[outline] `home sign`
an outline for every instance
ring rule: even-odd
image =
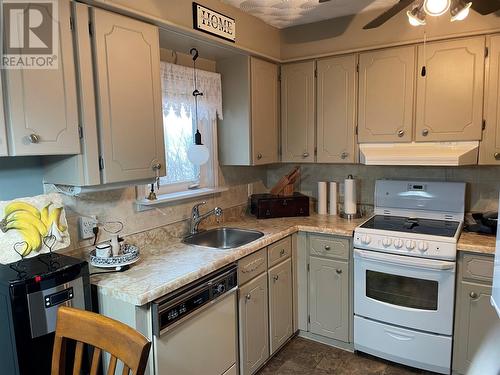
[[[234,42],[235,42],[236,32],[236,24],[234,19],[193,2],[193,25],[194,29]]]

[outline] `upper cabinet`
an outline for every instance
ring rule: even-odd
[[[127,17],[94,8],[92,8],[92,20],[95,70],[97,91],[98,121],[100,140],[102,183],[129,181],[154,177],[157,172],[156,168],[160,167],[159,173],[164,174],[165,166],[162,108],[160,75],[159,38],[158,27]]]
[[[396,48],[359,54],[359,101],[358,138],[360,143],[373,142],[407,142],[412,140],[413,116],[413,99],[415,76],[415,46]]]
[[[496,35],[489,38],[489,52],[486,75],[485,104],[485,127],[483,133],[483,137],[480,145],[479,164],[496,164],[500,165],[500,97],[499,93],[500,87],[500,35]]]
[[[4,70],[8,95],[5,95],[8,111],[7,123],[9,128],[10,156],[31,155],[79,154],[80,147],[75,69],[75,65],[70,17],[70,0],[57,1],[59,19],[54,26],[58,28],[59,37],[57,63],[57,69],[8,69]]]
[[[350,55],[317,61],[317,162],[333,163],[346,162],[352,163],[356,161],[355,123],[356,93],[356,55]]]
[[[315,70],[315,61],[309,61],[307,62],[295,63],[282,66],[281,75],[281,123],[282,141],[281,145],[283,162],[314,162],[315,158]]]
[[[217,63],[217,70],[222,74],[222,80],[224,119],[219,122],[219,159],[222,165],[258,165],[274,163],[278,162],[279,103],[278,82],[278,68],[275,64],[244,55],[222,60]]]
[[[5,121],[5,116],[3,102],[3,98],[2,79],[3,71],[0,71],[0,156],[6,156],[8,153],[6,134]],[[0,46],[1,48],[1,43]]]
[[[480,140],[483,115],[483,86],[485,47],[485,37],[478,37],[433,43],[418,46],[418,68],[416,126],[416,141],[465,141]]]

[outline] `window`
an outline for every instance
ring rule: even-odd
[[[154,192],[159,196],[166,194],[187,191],[194,188],[215,188],[218,184],[218,168],[216,138],[216,125],[217,117],[222,118],[221,80],[219,74],[196,69],[196,77],[198,90],[204,94],[198,97],[198,122],[196,123],[196,114],[194,98],[192,94],[194,89],[194,70],[188,67],[162,62],[161,67],[163,111],[164,136],[165,140],[166,176],[160,178],[160,188]],[[198,128],[202,135],[202,142],[209,149],[210,158],[207,163],[199,167],[192,164],[187,157],[187,150],[194,142],[194,134]],[[144,190],[146,197],[149,192],[150,186],[146,186]]]

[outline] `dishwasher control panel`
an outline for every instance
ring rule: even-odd
[[[230,291],[237,286],[237,271],[235,265],[210,275],[192,284],[185,288],[179,293],[174,294],[170,297],[168,296],[157,301],[153,302],[153,322],[155,335],[158,335],[167,328],[200,308]]]

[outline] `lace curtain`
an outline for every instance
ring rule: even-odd
[[[161,70],[163,109],[166,114],[172,108],[179,116],[183,109],[194,117],[194,105],[195,99],[192,94],[194,90],[194,70],[195,69],[165,62],[161,62],[160,68]],[[217,117],[222,120],[222,101],[221,78],[220,74],[197,69],[196,73],[197,89],[204,94],[198,97],[198,121],[208,120],[215,121]]]

